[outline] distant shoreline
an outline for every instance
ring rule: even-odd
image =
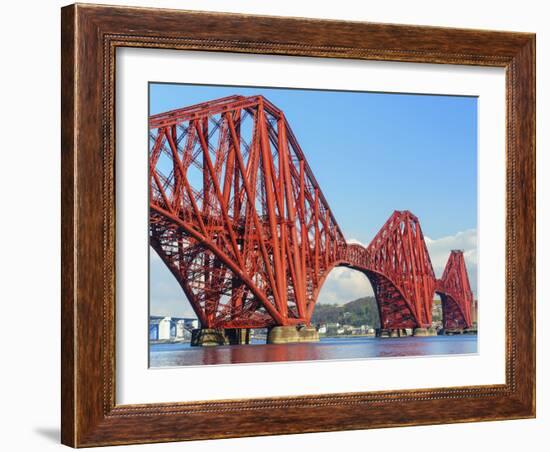
[[[153,340],[149,340],[149,344],[151,345],[164,344],[171,344],[186,343],[190,343],[190,339],[178,339],[174,338],[172,339]]]

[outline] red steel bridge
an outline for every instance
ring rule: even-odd
[[[426,328],[431,326],[434,292],[441,296],[446,329],[471,327],[470,309],[472,296],[462,252],[453,250],[441,279],[436,280],[418,218],[408,211],[395,211],[367,247],[347,242],[283,112],[262,96],[232,96],[151,116],[149,120],[150,147],[149,210],[150,243],[179,283],[198,317],[203,328],[253,328],[309,324],[320,289],[331,270],[340,265],[363,272],[371,282],[378,305],[381,325],[383,329]]]

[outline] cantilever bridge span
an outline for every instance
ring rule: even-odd
[[[373,286],[379,310],[381,327],[386,329],[425,328],[431,326],[433,297],[436,290],[441,297],[447,327],[469,327],[472,297],[462,253],[453,250],[441,281],[436,279],[418,219],[408,211],[395,211],[367,247],[347,242],[282,111],[261,96],[232,96],[152,116],[149,120],[150,141],[149,224],[150,243],[177,280],[197,315],[203,328],[249,328],[309,324],[319,292],[330,271],[337,266],[346,266],[365,273]]]

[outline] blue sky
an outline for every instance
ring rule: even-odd
[[[150,110],[152,114],[234,94],[249,95],[262,94],[284,112],[346,238],[368,244],[394,210],[410,210],[418,217],[429,246],[436,254],[441,247],[441,256],[432,256],[437,276],[447,257],[446,245],[465,249],[474,292],[477,286],[477,265],[476,239],[477,221],[477,97],[467,97],[356,92],[160,84],[150,84]],[[320,302],[346,302],[351,279],[367,278],[357,272],[349,279],[348,269],[340,269],[327,283],[320,296]],[[367,281],[352,294],[370,290]],[[346,276],[339,286],[334,284],[341,275]],[[152,271],[152,282],[154,272],[160,279],[162,271]],[[323,296],[333,287],[333,296]],[[152,283],[151,292],[153,298],[155,291]]]

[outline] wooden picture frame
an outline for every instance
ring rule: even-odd
[[[535,417],[535,34],[227,14],[76,4],[62,9],[62,442],[74,447],[298,433]],[[212,51],[502,67],[506,69],[507,148],[506,159],[506,384],[499,385],[318,395],[308,396],[120,406],[115,403],[115,184],[114,83],[117,46]]]

